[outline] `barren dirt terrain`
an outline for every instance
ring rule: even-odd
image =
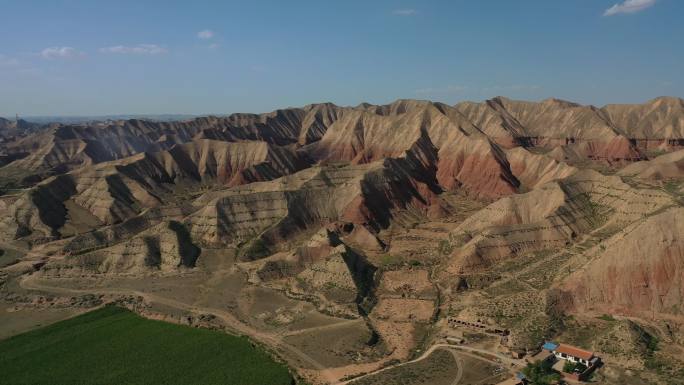
[[[100,124],[41,126],[3,136],[0,149],[6,161],[0,171],[0,339],[114,302],[147,317],[245,335],[286,362],[301,381],[313,384],[494,384],[512,377],[547,339],[570,344],[595,352],[605,363],[593,376],[603,384],[674,384],[684,375],[684,100],[664,96],[639,105],[586,106],[555,99],[527,103],[500,97],[481,103],[466,102],[455,105],[403,99],[390,104],[343,107],[325,103],[258,114],[239,114],[171,122],[129,120]],[[448,323],[449,319],[483,326],[478,328]]]

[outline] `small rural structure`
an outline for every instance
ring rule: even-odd
[[[572,373],[562,373],[564,377],[580,381],[586,378],[594,370],[599,366],[601,362],[600,357],[597,356],[592,352],[566,344],[558,344],[554,342],[547,342],[541,347],[550,353],[547,359],[556,360],[562,360],[571,362],[578,365]]]
[[[562,344],[556,344],[552,342],[547,342],[543,345],[543,349],[550,351],[556,358],[561,359],[575,363],[579,363],[589,367],[593,359],[596,358],[593,352],[581,349],[570,345]]]
[[[453,328],[459,326],[466,327],[486,333],[491,334],[502,336],[507,336],[511,333],[508,329],[504,329],[491,326],[483,323],[479,320],[475,321],[464,320],[453,317],[448,317],[447,320],[448,325]]]

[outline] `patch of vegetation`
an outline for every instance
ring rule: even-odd
[[[0,268],[8,266],[18,262],[23,255],[23,253],[10,249],[0,249]]]
[[[611,322],[615,322],[616,320],[612,315],[606,314],[604,314],[598,317],[596,318],[606,321]]]
[[[98,310],[30,332],[15,336],[0,342],[0,382],[10,384],[87,384],[91,385],[106,384],[231,384],[258,385],[263,384],[288,385],[294,382],[286,367],[273,361],[267,353],[253,346],[247,339],[205,329],[197,329],[143,318],[127,310],[112,306],[107,306]]]
[[[574,363],[570,361],[565,361],[564,365],[563,366],[563,372],[568,373],[572,373],[576,371],[580,373],[584,372],[587,368],[586,366],[580,363]]]
[[[658,358],[654,356],[653,356],[646,358],[644,362],[644,366],[648,369],[657,371],[658,372],[663,371],[667,366],[665,362]]]
[[[587,208],[588,212],[587,219],[591,225],[595,228],[600,227],[606,223],[608,219],[608,212],[611,211],[611,207],[605,206],[593,201],[587,196],[586,200]]]
[[[588,347],[596,340],[599,335],[605,333],[605,330],[596,324],[589,324],[582,322],[568,322],[565,328],[564,338],[565,338],[571,343],[577,346],[581,346]]]
[[[682,192],[682,180],[668,180],[663,183],[663,189],[668,193],[678,200],[680,204],[684,204],[684,195]]]
[[[684,370],[684,368],[680,368],[681,365],[672,360],[667,354],[660,353],[659,340],[656,336],[639,325],[635,324],[632,324],[632,329],[638,333],[638,340],[641,350],[642,357],[644,361],[644,367],[654,372],[660,376],[665,376],[669,377],[674,375],[680,369]]]
[[[649,369],[658,371],[662,370],[667,365],[663,362],[657,358],[655,353],[659,350],[658,345],[658,338],[648,333],[643,333],[641,336],[642,341],[645,345],[646,350],[644,363],[645,367]]]
[[[666,150],[657,148],[655,149],[649,149],[645,151],[646,156],[649,158],[654,158],[663,155],[667,154],[669,152]]]
[[[645,344],[647,351],[647,355],[653,355],[658,349],[659,351],[658,345],[659,341],[657,337],[652,335],[648,333],[644,333],[643,335],[642,333],[642,339],[645,343]]]
[[[403,263],[403,259],[401,257],[394,255],[389,254],[385,254],[381,256],[380,257],[380,265],[385,268],[396,266],[397,266]]]
[[[38,182],[42,177],[34,175],[27,171],[13,166],[6,167],[3,167],[0,171],[0,195],[5,195],[15,193],[32,185]]]
[[[552,368],[552,363],[545,360],[543,361],[538,361],[534,363],[528,363],[526,367],[522,371],[529,381],[531,385],[548,385],[556,383],[561,379],[561,375]]]
[[[268,244],[261,237],[257,237],[248,244],[243,248],[239,250],[240,260],[251,261],[272,254]]]
[[[441,256],[450,255],[453,251],[454,247],[449,240],[441,240],[438,244],[438,251],[440,255]]]

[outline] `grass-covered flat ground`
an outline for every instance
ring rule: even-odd
[[[293,382],[285,365],[274,362],[268,354],[252,346],[247,339],[215,331],[200,329],[145,319],[127,310],[109,305],[98,310],[39,329],[0,341],[0,383],[17,385],[24,384],[67,384],[71,385],[86,384],[178,384],[285,385]]]

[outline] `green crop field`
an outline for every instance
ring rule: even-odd
[[[175,384],[288,385],[293,383],[293,379],[285,366],[276,362],[265,352],[252,346],[247,339],[215,331],[194,328],[145,319],[127,310],[110,306],[36,330],[0,341],[0,384],[16,385],[25,384],[67,384],[71,385],[124,384]]]

